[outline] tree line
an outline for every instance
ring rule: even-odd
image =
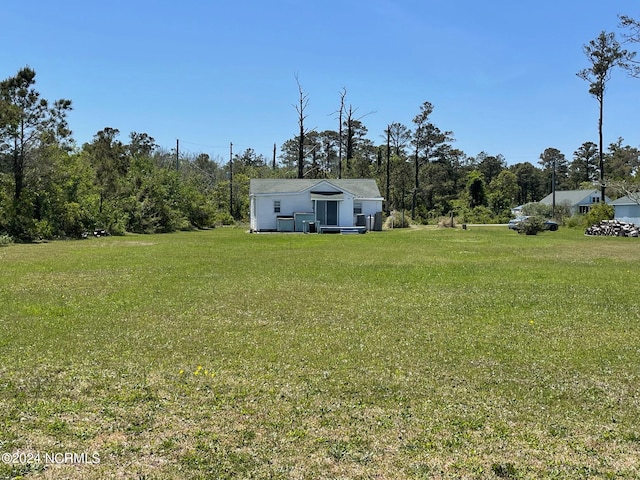
[[[73,103],[65,98],[51,102],[41,97],[35,86],[36,71],[27,66],[0,83],[0,234],[18,241],[77,237],[98,227],[113,234],[169,232],[183,229],[204,228],[247,220],[249,180],[253,178],[375,178],[385,199],[385,211],[404,210],[416,222],[426,223],[453,213],[466,222],[505,222],[511,215],[511,207],[540,200],[554,188],[561,190],[610,185],[628,185],[639,179],[640,151],[620,139],[606,147],[602,143],[603,108],[605,87],[614,68],[624,68],[633,76],[640,76],[634,53],[624,49],[613,34],[603,32],[583,48],[590,66],[576,74],[589,83],[589,92],[600,105],[599,142],[586,141],[573,152],[570,159],[553,146],[542,151],[536,164],[526,162],[509,165],[501,154],[480,153],[472,157],[453,147],[454,132],[439,128],[430,119],[436,106],[425,100],[408,126],[399,122],[389,123],[376,144],[369,138],[363,115],[347,102],[346,88],[339,93],[336,130],[310,131],[305,128],[308,95],[298,81],[298,133],[281,146],[279,158],[268,159],[250,148],[235,154],[227,161],[204,154],[179,155],[178,150],[161,149],[147,133],[131,132],[125,141],[117,129],[108,127],[96,133],[91,141],[77,148],[67,118]],[[627,42],[640,42],[640,24],[630,17],[620,16]]]

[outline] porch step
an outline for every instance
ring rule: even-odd
[[[329,233],[352,234],[361,234],[366,233],[367,230],[366,227],[359,226],[351,227],[327,226],[319,226],[318,229],[318,233]]]

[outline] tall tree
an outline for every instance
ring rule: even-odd
[[[610,144],[605,168],[608,178],[615,180],[623,180],[635,177],[640,166],[640,149],[627,145],[623,146],[623,138],[618,138],[617,142]]]
[[[129,137],[131,142],[128,146],[129,154],[133,157],[143,156],[146,157],[151,157],[152,153],[158,148],[154,138],[145,133],[131,132]]]
[[[520,188],[518,185],[517,176],[512,172],[507,169],[500,172],[490,183],[488,189],[488,197],[489,203],[493,211],[497,215],[503,215],[508,216],[510,212],[510,208],[515,206],[518,196]]]
[[[472,209],[476,207],[487,205],[486,185],[482,173],[476,170],[469,173],[467,180],[466,191],[468,202],[468,206]]]
[[[429,121],[429,117],[433,111],[434,107],[430,102],[424,102],[420,108],[420,112],[414,117],[413,122],[416,128],[414,133],[412,142],[414,147],[414,188],[412,194],[412,218],[415,219],[416,209],[418,196],[420,189],[420,168],[422,164],[428,162],[432,153],[438,146],[452,141],[452,132],[446,131],[442,131]]]
[[[564,154],[557,149],[552,147],[546,149],[540,155],[538,163],[542,166],[543,175],[545,175],[548,188],[547,193],[549,193],[555,190],[563,190],[567,188],[568,170],[568,164]]]
[[[384,137],[386,141],[385,152],[385,163],[386,167],[385,180],[385,200],[386,198],[385,210],[389,215],[391,206],[391,177],[392,155],[398,158],[405,158],[406,154],[405,149],[407,145],[411,142],[412,136],[412,132],[404,125],[397,122],[388,125],[384,133]]]
[[[365,139],[368,130],[366,127],[360,120],[360,118],[354,118],[355,111],[351,105],[346,112],[346,117],[344,123],[346,134],[345,141],[346,163],[346,172],[342,172],[350,176],[354,176],[353,167],[353,162],[357,155],[363,156],[363,147],[369,141]]]
[[[406,206],[406,194],[408,193],[412,180],[411,163],[404,158],[393,155],[390,158],[391,167],[390,170],[390,184],[391,186],[389,195],[387,199],[386,198],[388,211],[395,210],[400,210],[404,211]]]
[[[443,144],[434,150],[431,161],[427,163],[424,169],[425,190],[425,206],[428,211],[435,215],[445,215],[449,213],[453,207],[452,201],[456,199],[463,185],[461,185],[461,179],[462,171],[460,167],[461,159],[464,155],[462,151],[453,148],[448,144]]]
[[[326,130],[319,133],[318,139],[320,160],[318,176],[320,178],[328,178],[334,175],[338,178],[338,154],[339,142],[338,133],[332,130]]]
[[[128,148],[118,138],[120,133],[118,129],[108,127],[96,133],[92,142],[84,145],[83,150],[89,155],[89,160],[95,171],[96,180],[100,193],[99,209],[102,213],[105,201],[115,198],[119,196],[123,186],[123,182],[128,172],[130,162],[130,158],[127,153]]]
[[[70,138],[71,132],[68,127],[66,116],[67,112],[71,110],[71,101],[63,99],[55,101],[52,105],[34,89],[36,72],[27,66],[18,71],[16,75],[0,82],[0,100],[2,104],[0,108],[0,147],[11,159],[11,171],[14,181],[14,199],[18,201],[25,185],[25,171],[27,167],[27,162],[32,159],[37,149],[42,146],[63,141]]]
[[[490,184],[506,167],[506,161],[503,156],[499,154],[496,156],[489,155],[482,151],[476,158],[477,168],[483,175],[486,184]]]
[[[519,192],[517,198],[517,203],[521,205],[532,202],[537,202],[546,195],[542,171],[529,162],[525,162],[510,166],[509,169],[516,175],[519,188]]]
[[[579,188],[581,184],[591,182],[597,181],[598,161],[598,146],[592,142],[585,142],[573,153],[573,159],[569,167],[569,182],[572,188]]]
[[[389,136],[389,144],[393,149],[392,153],[398,156],[405,156],[405,149],[410,142],[412,137],[412,132],[408,127],[398,122],[394,122],[388,126],[387,130],[385,133],[385,137]]]
[[[584,45],[583,50],[591,66],[578,72],[578,76],[589,83],[589,93],[597,99],[599,107],[598,132],[599,138],[599,179],[601,187],[601,196],[604,201],[606,188],[604,174],[603,125],[604,103],[604,97],[607,83],[611,77],[612,72],[615,67],[630,68],[630,63],[635,56],[635,52],[630,52],[622,48],[616,39],[615,34],[602,31],[597,38]]]

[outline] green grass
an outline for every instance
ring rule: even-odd
[[[503,228],[489,227],[466,230],[434,229],[400,230],[359,235],[251,235],[236,229],[149,236],[135,235],[33,245],[12,245],[0,250],[0,453],[75,452],[99,455],[100,464],[0,463],[0,478],[102,478],[403,479],[426,478],[638,478],[640,474],[640,286],[636,278],[640,259],[638,239],[584,237],[580,231],[563,229],[534,236],[520,236]]]

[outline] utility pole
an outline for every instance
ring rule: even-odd
[[[552,217],[555,218],[556,204],[556,195],[555,197],[556,189],[556,163],[557,159],[554,157],[553,163],[552,180]]]
[[[179,139],[176,139],[176,161],[175,165],[176,167],[176,171],[180,170],[179,169]]]
[[[387,130],[387,141],[386,164],[386,210],[387,216],[390,212],[390,204],[390,125],[388,125]]]
[[[276,171],[276,143],[274,143],[273,148],[272,168],[272,170]]]
[[[344,96],[347,93],[343,91],[341,98],[341,104],[339,114],[339,137],[338,144],[339,148],[338,169],[338,179],[342,179],[342,169],[343,143],[342,136],[343,138],[342,121],[342,117],[344,106]]]
[[[233,145],[234,144],[230,143],[230,147],[229,168],[230,192],[230,196],[229,201],[230,201],[229,210],[231,216],[233,217],[233,162],[232,158],[233,154]]]

